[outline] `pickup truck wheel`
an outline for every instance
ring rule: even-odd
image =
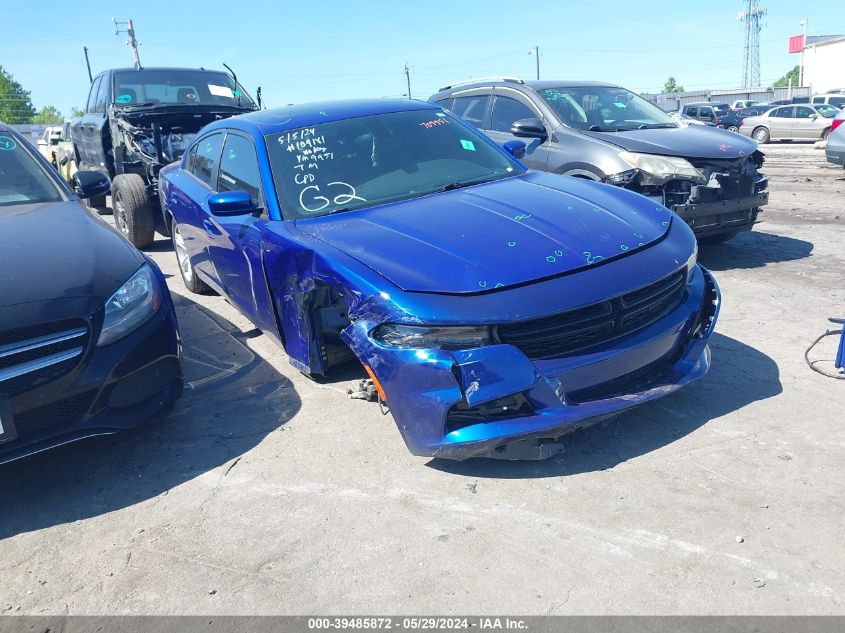
[[[770,134],[767,128],[763,127],[757,127],[753,132],[752,136],[757,142],[761,144],[765,144],[769,142],[770,138]]]
[[[138,174],[119,174],[114,179],[112,185],[113,209],[116,225],[123,235],[127,237],[132,244],[138,248],[148,247],[152,242],[154,237],[154,221],[152,209],[147,196],[145,183]]]
[[[186,287],[189,291],[199,294],[208,294],[210,290],[209,286],[204,282],[198,278],[195,271],[186,248],[184,238],[178,226],[174,220],[171,225],[170,230],[171,236],[181,276]]]

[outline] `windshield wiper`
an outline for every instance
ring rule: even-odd
[[[617,128],[600,126],[598,125],[593,125],[588,128],[588,131],[599,132],[614,132],[621,131]]]
[[[486,178],[482,179],[453,182],[433,191],[432,193],[437,193],[455,190],[496,180],[498,178]]]
[[[646,129],[654,129],[673,128],[677,127],[675,123],[656,123],[652,124],[646,124],[640,125],[637,129],[643,130]]]

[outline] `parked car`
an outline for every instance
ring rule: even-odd
[[[681,111],[683,115],[695,119],[706,122],[714,122],[716,118],[723,116],[731,112],[731,107],[726,103],[697,102],[684,105]]]
[[[745,118],[751,116],[756,116],[764,113],[773,108],[767,105],[756,105],[736,111],[729,112],[723,116],[717,118],[714,122],[716,126],[731,132],[738,133],[741,121]]]
[[[707,343],[717,316],[720,295],[712,276],[696,263],[696,240],[690,228],[665,207],[622,188],[526,170],[518,161],[526,144],[516,139],[502,149],[470,125],[437,106],[415,101],[381,99],[291,106],[218,121],[204,128],[181,161],[161,170],[161,195],[183,281],[190,291],[216,290],[284,348],[292,365],[308,375],[323,375],[342,362],[356,360],[365,366],[413,454],[445,457],[547,455],[546,440],[678,389],[705,374],[710,363]]]
[[[699,237],[721,241],[752,227],[762,206],[768,203],[767,178],[758,171],[764,159],[756,144],[710,126],[699,125],[681,126],[661,109],[624,88],[596,82],[528,81],[510,79],[497,81],[478,81],[448,86],[428,99],[449,109],[478,127],[500,144],[519,139],[530,140],[523,162],[530,168],[609,183],[638,192],[673,210],[685,220]]]
[[[52,162],[60,175],[65,181],[72,184],[72,180],[73,174],[77,171],[71,130],[75,119],[66,119],[62,128],[61,140],[53,147],[52,156]]]
[[[110,188],[107,177],[98,172],[77,171],[73,192],[22,136],[0,124],[0,432],[0,464],[90,436],[107,434],[134,427],[168,407],[181,394],[180,348],[174,309],[161,272],[112,228],[80,206],[79,198],[101,195]]]
[[[838,108],[828,105],[812,106],[806,105],[790,105],[776,107],[761,115],[749,117],[742,120],[740,124],[740,133],[753,138],[759,143],[764,144],[774,140],[813,140],[826,139],[831,127],[831,122],[838,112]]]
[[[153,242],[156,220],[161,217],[157,204],[158,173],[162,166],[179,158],[201,128],[211,121],[254,110],[257,106],[233,77],[221,71],[175,68],[123,68],[104,71],[95,78],[91,86],[84,116],[72,127],[77,168],[103,171],[112,178],[112,195],[116,226],[136,247],[143,248]],[[105,195],[91,200],[92,207],[105,207]]]
[[[823,104],[827,105],[831,105],[841,109],[841,108],[845,108],[845,94],[828,94],[824,95],[817,95],[813,96],[811,102],[814,106]]]
[[[736,100],[730,106],[732,111],[736,112],[759,104],[760,102],[753,100]]]
[[[678,112],[669,113],[672,119],[680,125],[685,127],[689,125],[701,125],[714,126],[714,122],[703,121],[696,119],[691,118]]]
[[[50,162],[54,164],[53,149],[62,139],[62,127],[58,126],[50,126],[46,128],[37,142],[38,151]]]
[[[829,162],[841,165],[845,168],[845,125],[842,124],[845,122],[845,108],[839,112],[831,123],[831,131],[828,137],[826,147],[826,157]]]

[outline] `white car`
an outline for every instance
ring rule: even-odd
[[[59,144],[63,138],[63,130],[61,126],[52,126],[47,127],[37,142],[37,146],[39,151],[46,159],[52,163],[54,162],[54,147]]]

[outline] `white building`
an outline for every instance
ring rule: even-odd
[[[845,89],[845,35],[835,35],[831,36],[807,36],[804,51],[804,85],[810,87],[813,94],[824,93],[832,89]]]

